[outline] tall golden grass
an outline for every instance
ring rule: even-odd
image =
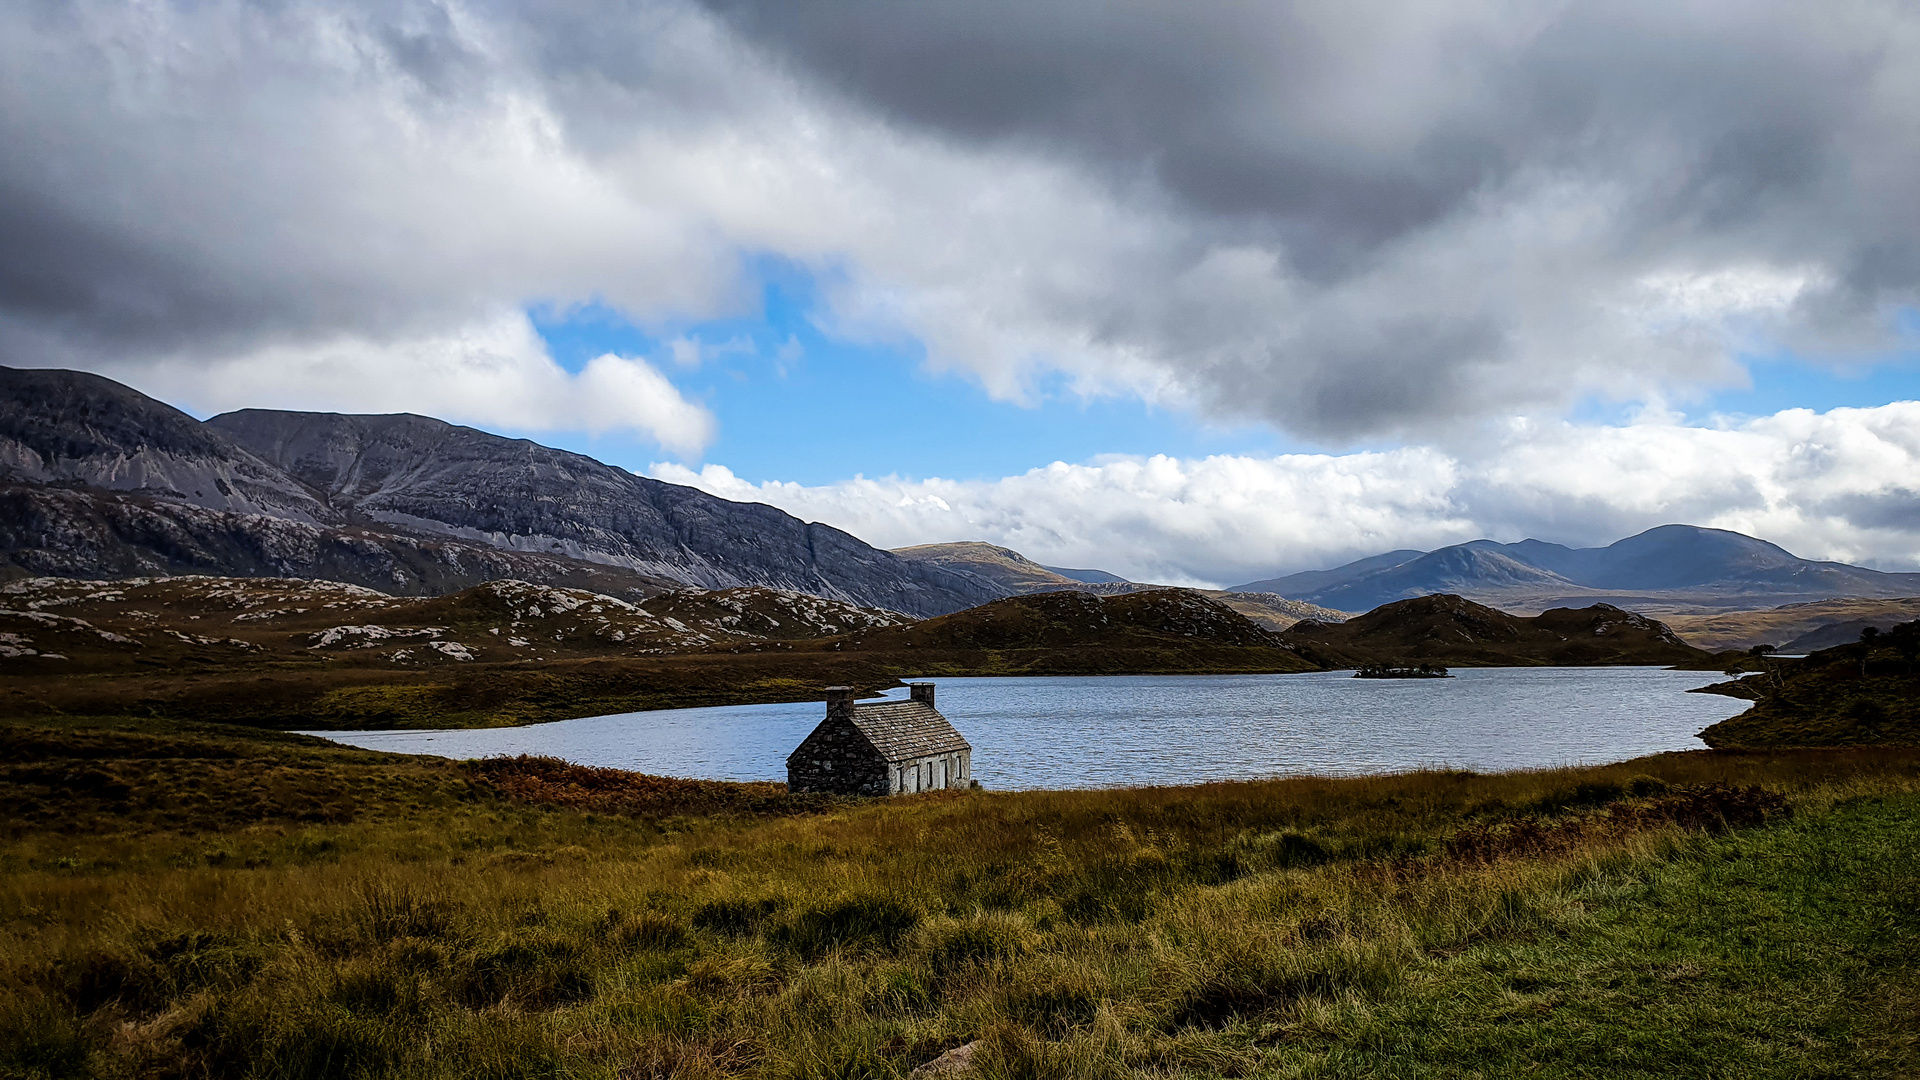
[[[1920,751],[1669,755],[1612,767],[1495,775],[1443,772],[1106,791],[947,794],[790,808],[755,800],[683,813],[656,801],[662,785],[599,781],[653,798],[644,814],[597,802],[557,764],[481,765],[466,773],[478,796],[422,798],[460,770],[432,763],[379,765],[439,778],[370,792],[351,820],[197,829],[18,826],[1,852],[0,1069],[17,1076],[894,1077],[970,1041],[982,1076],[1326,1075],[1388,1071],[1394,1045],[1448,1046],[1447,1001],[1478,992],[1482,1017],[1527,1019],[1550,995],[1515,980],[1480,986],[1500,964],[1536,965],[1637,915],[1664,888],[1711,906],[1691,880],[1843,817],[1835,807],[1888,806],[1895,825],[1920,802]],[[1724,1038],[1763,1057],[1776,1008],[1814,1009],[1808,997],[1755,994]],[[1630,1035],[1658,1018],[1658,1002],[1624,1001],[1608,1015]],[[1516,1044],[1462,1048],[1459,1071],[1493,1070]],[[361,767],[369,756],[313,751],[308,762],[320,777]],[[510,799],[488,775],[542,777]]]

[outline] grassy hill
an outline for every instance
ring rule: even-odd
[[[730,651],[743,642],[791,641],[907,622],[907,617],[776,589],[679,590],[634,603],[584,591],[502,580],[436,599],[395,597],[357,586],[292,579],[180,577],[113,582],[31,579],[0,586],[0,716],[142,714],[297,729],[495,726],[642,709],[816,698],[833,683],[875,690],[896,682],[880,665],[850,657],[740,656]]]
[[[912,546],[892,550],[893,554],[912,561],[928,563],[977,575],[1008,591],[1020,593],[1033,591],[1081,587],[1086,583],[1059,573],[1032,561],[1014,550],[978,541],[963,541]]]
[[[276,733],[133,720],[0,728],[0,1077],[88,1077],[901,1077],[950,1050],[970,1045],[981,1076],[1899,1076],[1914,1062],[1920,952],[1907,917],[1920,871],[1920,751],[1671,754],[1604,767],[1489,775],[1449,772],[1080,792],[953,792],[871,801],[788,796],[767,784],[701,784],[526,759],[468,763],[367,753]]]
[[[1103,596],[1080,592],[1046,592],[1014,597],[905,626],[879,628],[794,645],[795,650],[839,653],[873,659],[908,674],[1056,674],[1292,672],[1318,669],[1278,636],[1224,605],[1187,590],[1168,589]]]
[[[1745,650],[1760,644],[1783,645],[1833,624],[1870,623],[1886,630],[1891,624],[1920,618],[1920,598],[1892,599],[1841,598],[1793,604],[1758,610],[1686,615],[1662,615],[1662,619],[1687,642],[1710,651]],[[1858,637],[1856,627],[1851,637]]]
[[[1662,623],[1606,604],[1574,609],[1552,609],[1533,617],[1516,616],[1451,595],[1434,595],[1389,603],[1340,624],[1300,623],[1281,636],[1308,656],[1336,666],[1356,666],[1365,662],[1404,663],[1426,662],[1463,666],[1652,664],[1661,665],[1703,662],[1711,655],[1682,641]]]
[[[1904,637],[1910,650],[1915,639],[1920,639],[1920,621],[1898,625],[1870,650],[1859,643],[1815,652],[1802,659],[1768,659],[1764,671],[1702,689],[1754,701],[1752,709],[1706,729],[1699,737],[1715,748],[1920,745],[1920,668],[1911,652],[1903,654],[1899,647]]]

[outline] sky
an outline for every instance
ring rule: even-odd
[[[1224,4],[670,0],[450,3],[331,0],[23,1],[0,19],[0,364],[97,370],[202,416],[245,406],[427,414],[575,450],[662,479],[776,505],[887,547],[977,538],[1046,562],[1180,584],[1225,585],[1399,548],[1530,537],[1590,546],[1673,521],[1748,531],[1806,556],[1920,570],[1920,10],[1897,2],[1429,2]]]

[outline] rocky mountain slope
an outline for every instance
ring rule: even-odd
[[[0,478],[16,484],[49,485],[139,493],[212,510],[264,515],[306,523],[342,521],[302,485],[192,417],[111,380],[84,372],[0,368]]]
[[[443,592],[506,576],[640,596],[678,585],[718,588],[759,586],[805,592],[857,605],[930,616],[1004,596],[1006,590],[966,573],[898,558],[831,527],[805,523],[769,506],[738,503],[628,473],[586,457],[416,416],[357,416],[245,410],[204,423],[108,379],[77,372],[0,368],[0,529],[5,565],[20,573],[94,577],[184,572],[327,577],[415,595]]]
[[[0,484],[0,576],[136,577],[173,574],[283,576],[341,581],[405,595],[434,595],[501,578],[514,578],[632,597],[651,595],[680,583],[581,560],[500,549],[484,544],[385,529],[325,525],[268,515],[215,510],[152,495],[23,484]]]
[[[1235,586],[1235,590],[1277,592],[1317,604],[1348,610],[1363,610],[1415,596],[1451,593],[1513,611],[1539,611],[1581,600],[1603,599],[1642,611],[1703,613],[1758,608],[1828,597],[1903,597],[1920,595],[1920,574],[1882,572],[1846,564],[1803,560],[1775,545],[1736,532],[1668,524],[1600,548],[1576,549],[1531,539],[1508,545],[1483,539],[1426,553],[1397,551],[1334,568]]]
[[[1363,663],[1407,664],[1425,662],[1462,666],[1657,664],[1700,663],[1712,655],[1686,643],[1661,622],[1604,603],[1577,609],[1552,609],[1534,617],[1515,616],[1453,595],[1432,595],[1393,602],[1339,624],[1302,622],[1280,636],[1306,655],[1334,666],[1356,666]]]

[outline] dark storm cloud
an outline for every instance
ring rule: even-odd
[[[1671,344],[1639,342],[1633,328],[1592,326],[1593,308],[1631,305],[1636,284],[1651,275],[1769,268],[1809,276],[1799,292],[1759,304],[1730,280],[1706,311],[1646,312],[1646,320],[1765,322],[1777,341],[1818,353],[1889,347],[1887,305],[1913,302],[1920,234],[1904,183],[1916,159],[1916,10],[1899,4],[1410,4],[886,3],[793,4],[770,0],[711,0],[732,26],[854,102],[956,142],[1072,157],[1122,190],[1146,177],[1173,197],[1185,231],[1213,242],[1257,243],[1280,255],[1283,277],[1340,298],[1338,316],[1275,311],[1276,327],[1305,314],[1299,329],[1236,337],[1169,331],[1155,341],[1175,366],[1206,372],[1199,395],[1220,407],[1252,400],[1313,400],[1313,411],[1269,404],[1264,415],[1319,434],[1401,428],[1398,395],[1370,384],[1395,375],[1444,388],[1505,360],[1559,370],[1520,378],[1538,392],[1639,394],[1729,377],[1726,336],[1655,360],[1619,355],[1616,380],[1577,359],[1585,343],[1618,353],[1662,354]],[[1481,246],[1508,244],[1521,264],[1534,244],[1562,292],[1561,310],[1516,302],[1512,282],[1463,291],[1452,276],[1534,273]],[[1585,212],[1605,219],[1565,241],[1552,230]],[[1369,282],[1382,268],[1415,267],[1423,281]],[[1502,214],[1541,215],[1528,234],[1502,231]],[[1416,321],[1433,329],[1429,344],[1408,343],[1394,328]],[[1431,396],[1429,416],[1457,409],[1456,394]],[[1455,266],[1425,247],[1457,245]],[[1304,397],[1287,392],[1293,383],[1327,388]],[[1437,311],[1424,298],[1452,293]]]
[[[1075,384],[1273,424],[1329,442],[1453,431],[1494,415],[1551,413],[1589,395],[1648,401],[1739,380],[1738,349],[1788,347],[1848,359],[1889,347],[1891,310],[1912,302],[1919,277],[1920,19],[1910,5],[1865,3],[1388,4],[930,3],[645,0],[535,4],[315,0],[301,5],[70,0],[0,8],[0,348],[15,362],[164,358],[186,372],[204,355],[235,363],[340,337],[414,353],[514,318],[530,303],[602,299],[644,321],[736,311],[756,293],[738,269],[769,253],[821,270],[831,331],[921,340],[933,365],[973,373],[996,395],[1019,398],[1063,371]]]
[[[1832,143],[1891,56],[1875,33],[1897,19],[1895,9],[1840,5],[1859,25],[1847,36],[1843,13],[1808,37],[1809,14],[1780,6],[1685,3],[1582,5],[1020,3],[902,4],[869,0],[823,5],[761,0],[712,0],[734,26],[841,90],[907,121],[978,141],[1007,140],[1086,155],[1122,173],[1147,168],[1196,210],[1274,225],[1322,248],[1359,252],[1452,214],[1470,197],[1530,166],[1612,174],[1648,146],[1683,147],[1677,170],[1646,191],[1639,211],[1652,221],[1692,220],[1722,230],[1752,220],[1777,202],[1811,195],[1847,164]]]
[[[1325,54],[1321,33],[1287,5],[1039,4],[1004,2],[904,6],[875,0],[835,5],[802,5],[721,0],[717,6],[737,27],[841,90],[906,121],[981,142],[1009,141],[1042,152],[1074,152],[1124,176],[1146,171],[1203,213],[1248,218],[1235,226],[1278,230],[1317,261],[1358,255],[1373,243],[1431,221],[1513,161],[1502,141],[1475,130],[1426,130],[1396,137],[1384,154],[1346,137],[1341,128],[1367,126],[1366,72]]]

